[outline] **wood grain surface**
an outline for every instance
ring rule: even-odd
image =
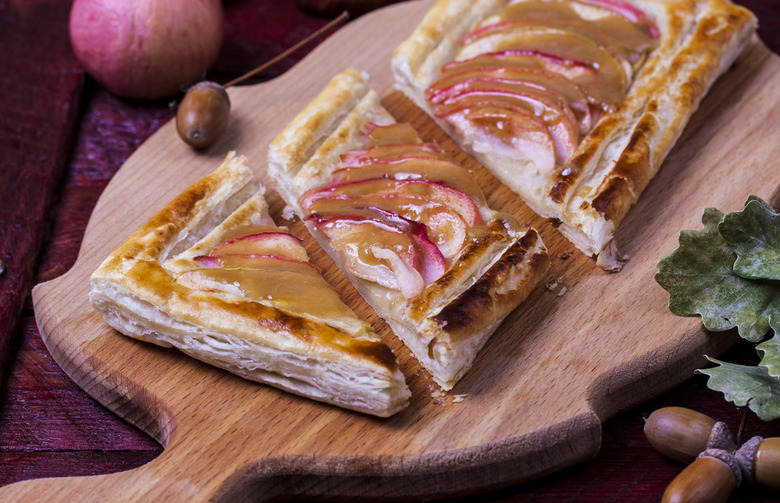
[[[459,152],[458,157],[473,169],[491,204],[539,227],[554,259],[548,278],[500,328],[453,394],[466,395],[463,403],[438,396],[428,378],[309,239],[312,256],[355,309],[368,317],[398,354],[415,396],[409,409],[388,420],[379,420],[321,405],[242,380],[178,354],[124,338],[107,328],[87,304],[88,276],[101,260],[132,231],[192,181],[213,169],[228,149],[247,155],[262,180],[266,145],[334,73],[348,65],[367,70],[390,112],[418,127],[426,139],[437,139],[448,151],[457,149],[433,124],[391,87],[388,55],[430,4],[413,4],[394,6],[360,19],[329,39],[290,72],[267,84],[230,90],[234,116],[226,135],[209,151],[196,155],[179,142],[169,123],[141,147],[115,176],[95,208],[76,264],[65,276],[36,287],[34,301],[40,331],[54,358],[77,383],[112,410],[146,430],[166,446],[161,457],[131,471],[102,476],[29,481],[2,488],[0,495],[34,499],[44,494],[66,500],[82,494],[95,499],[164,500],[290,496],[403,498],[458,495],[537,477],[594,455],[599,450],[600,422],[683,381],[700,364],[701,354],[719,355],[734,342],[734,337],[706,334],[697,319],[677,319],[666,310],[666,293],[652,281],[656,260],[673,249],[680,228],[698,228],[703,207],[715,206],[724,211],[739,209],[751,193],[775,203],[778,171],[772,167],[780,146],[766,140],[766,133],[778,127],[778,98],[770,84],[778,75],[778,60],[756,41],[715,86],[663,167],[624,222],[617,238],[632,260],[620,274],[605,274],[560,237],[550,223],[540,220],[478,165]],[[280,216],[281,202],[272,196],[273,216]],[[292,226],[303,237],[301,225]]]

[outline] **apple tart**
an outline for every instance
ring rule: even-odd
[[[612,243],[617,227],[656,172],[714,80],[727,69],[747,43],[757,24],[750,11],[722,0],[438,0],[408,38],[395,48],[391,65],[397,86],[539,215],[560,221],[559,231],[587,255],[598,255],[602,267],[620,267],[612,260],[617,253]]]
[[[246,378],[317,400],[360,412],[387,417],[407,406],[410,393],[394,355],[367,323],[357,317],[309,261],[302,243],[269,217],[263,189],[255,183],[244,158],[231,153],[217,170],[189,187],[118,247],[91,276],[90,302],[110,326],[128,336],[165,347],[174,347],[197,359]]]
[[[442,388],[449,391],[471,366],[476,355],[504,318],[526,298],[550,266],[547,252],[537,231],[519,223],[512,216],[492,210],[467,169],[456,162],[434,142],[424,142],[412,126],[396,122],[366,83],[366,76],[353,69],[346,69],[332,79],[322,92],[271,142],[269,149],[269,175],[277,183],[280,194],[358,290]]]

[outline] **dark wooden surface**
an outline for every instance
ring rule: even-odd
[[[72,383],[48,353],[37,330],[29,295],[31,285],[62,275],[74,263],[89,216],[104,187],[130,154],[148,137],[174,115],[168,101],[136,102],[118,99],[96,85],[83,71],[69,49],[67,27],[70,0],[0,0],[0,196],[0,258],[7,268],[0,281],[0,485],[41,477],[108,473],[136,467],[156,457],[162,450],[157,443],[101,406]],[[736,432],[743,412],[723,400],[721,395],[707,389],[704,377],[693,377],[682,386],[604,423],[602,449],[594,459],[539,480],[478,496],[481,501],[567,501],[658,502],[665,486],[683,467],[660,456],[649,446],[642,432],[644,416],[664,405],[688,406],[727,422]],[[293,1],[226,0],[226,37],[220,57],[208,77],[222,83],[268,60],[327,22],[297,10]],[[761,38],[775,53],[780,52],[780,5],[778,1],[742,0],[759,16]],[[780,421],[763,423],[749,413],[743,439],[753,435],[780,436]],[[261,82],[284,72],[316,45],[316,41],[249,82]],[[780,494],[742,487],[730,501],[777,501]],[[739,344],[723,358],[728,361],[754,364],[757,359],[751,345]],[[158,200],[140,203],[158,205]]]

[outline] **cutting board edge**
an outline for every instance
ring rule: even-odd
[[[90,396],[119,417],[146,433],[162,446],[166,446],[175,426],[174,416],[160,400],[145,393],[137,393],[144,387],[116,370],[112,369],[84,352],[74,353],[61,350],[60,344],[61,338],[55,334],[60,330],[55,311],[47,309],[47,301],[61,282],[66,283],[70,274],[77,274],[78,259],[73,267],[60,277],[36,285],[31,292],[36,324],[45,346],[57,364],[69,378]]]
[[[395,499],[427,497],[434,493],[451,497],[509,486],[537,478],[583,461],[599,453],[601,438],[601,421],[592,409],[556,424],[550,429],[540,430],[490,443],[455,449],[384,457],[379,463],[370,457],[316,456],[316,463],[307,455],[257,459],[251,464],[226,475],[216,494],[209,496],[228,501],[256,493],[258,484],[279,483],[282,487],[272,488],[274,493],[281,491],[286,496],[310,496],[357,497],[369,494],[392,494]],[[145,386],[83,352],[65,352],[60,346],[62,328],[50,301],[57,296],[60,282],[67,283],[69,274],[79,274],[78,267],[74,267],[60,277],[35,285],[32,294],[36,320],[43,342],[59,366],[81,389],[119,417],[147,433],[163,446],[163,452],[151,462],[121,473],[143,473],[175,456],[177,445],[175,416],[158,397],[142,392]],[[85,479],[117,482],[114,474],[38,480],[58,484],[69,484],[76,478],[82,483]],[[309,488],[310,493],[294,494],[301,487]],[[343,492],[345,487],[349,490],[357,488],[355,493]],[[312,477],[317,477],[317,484],[311,484]],[[23,481],[8,487],[32,482]],[[545,461],[544,465],[537,464],[540,459]]]
[[[286,497],[351,498],[369,497],[373,501],[394,501],[427,498],[453,498],[486,491],[492,491],[537,479],[590,459],[599,453],[601,442],[601,425],[595,413],[589,411],[556,424],[552,429],[538,430],[522,436],[503,439],[497,442],[462,449],[383,458],[380,464],[369,458],[337,458],[301,456],[266,459],[238,471],[213,496],[214,501],[242,501],[256,497],[257,484],[264,485],[272,481],[282,485],[273,487],[273,491]],[[546,459],[550,448],[565,456],[543,465],[538,464],[539,459]],[[550,439],[557,439],[554,445],[549,443]]]
[[[657,348],[621,365],[608,370],[593,381],[588,391],[587,398],[588,407],[597,415],[602,423],[618,415],[643,404],[669,391],[695,377],[694,371],[708,365],[704,355],[715,357],[722,356],[740,340],[736,330],[720,333],[707,332],[701,324],[700,317],[692,317],[692,327],[676,341]]]

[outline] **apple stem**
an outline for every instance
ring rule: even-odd
[[[224,88],[237,84],[254,75],[275,64],[303,46],[344,21],[348,20],[349,16],[348,12],[344,11],[337,17],[307,37],[286,50],[277,56],[246,73],[234,79],[223,85]]]

